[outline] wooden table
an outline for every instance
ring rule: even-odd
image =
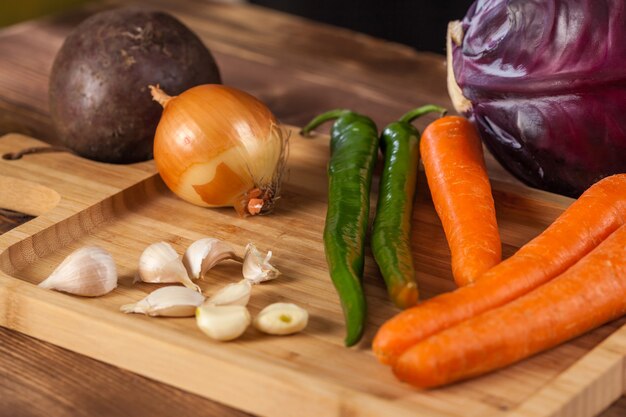
[[[170,11],[197,32],[216,57],[225,83],[246,90],[262,99],[285,124],[302,125],[314,115],[330,108],[347,107],[369,114],[381,125],[393,120],[410,108],[427,102],[450,107],[445,84],[445,65],[443,56],[416,52],[412,49],[299,18],[248,5],[213,4],[202,1],[169,2],[164,0],[145,0],[143,4]],[[238,416],[244,413],[4,328],[0,328],[0,415],[23,416],[127,416],[213,415]],[[52,143],[56,142],[48,112],[47,81],[52,62],[65,37],[82,19],[106,6],[100,4],[52,18],[23,23],[0,31],[0,133],[21,132]],[[614,417],[626,415],[626,399],[622,398],[601,416]]]

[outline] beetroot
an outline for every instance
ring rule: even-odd
[[[86,158],[113,163],[130,163],[151,158],[154,135],[162,110],[159,104],[152,101],[148,86],[156,83],[172,94],[178,94],[196,85],[220,82],[219,70],[210,52],[196,35],[171,15],[162,12],[133,8],[122,8],[99,13],[82,22],[66,39],[53,64],[49,87],[51,116],[60,140],[68,147]]]

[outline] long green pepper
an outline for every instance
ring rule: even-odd
[[[420,132],[410,123],[416,118],[431,112],[445,113],[445,109],[437,106],[429,105],[412,110],[401,117],[399,121],[390,124],[382,131],[380,144],[384,157],[384,164],[381,175],[376,215],[373,223],[371,243],[372,251],[386,284],[389,295],[396,306],[403,309],[416,304],[418,300],[418,289],[415,277],[415,271],[410,241],[414,196],[420,157],[419,150]]]
[[[351,346],[357,343],[362,336],[366,317],[366,302],[361,282],[364,268],[364,242],[369,220],[370,192],[374,167],[377,159],[378,145],[378,134],[376,124],[369,118],[345,109],[337,109],[319,115],[303,128],[301,133],[305,135],[326,121],[336,119],[331,130],[331,156],[328,165],[328,205],[324,233],[325,252],[331,278],[340,298],[346,323],[345,346]]]

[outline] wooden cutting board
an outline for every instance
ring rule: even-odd
[[[419,391],[396,381],[387,367],[379,365],[368,347],[378,326],[397,312],[388,301],[380,275],[368,251],[364,282],[369,308],[369,322],[363,342],[355,348],[343,347],[344,326],[339,302],[328,276],[321,239],[326,207],[326,166],[329,144],[326,135],[304,140],[293,130],[287,176],[281,203],[272,215],[239,219],[233,209],[203,209],[181,201],[166,189],[151,162],[120,166],[93,162],[65,153],[36,154],[12,161],[0,159],[0,206],[38,216],[0,237],[0,324],[83,354],[255,414],[266,416],[504,416],[510,417],[593,416],[623,394],[626,331],[620,328],[625,321],[616,321],[568,343],[503,370],[470,381],[435,390]],[[301,334],[285,337],[265,336],[250,328],[241,339],[227,343],[212,342],[196,328],[195,319],[171,319],[121,314],[118,307],[138,300],[157,287],[149,284],[131,284],[140,254],[147,245],[164,239],[181,253],[192,241],[210,235],[230,242],[240,251],[251,241],[262,250],[273,250],[274,263],[283,274],[279,279],[254,287],[249,307],[253,315],[271,302],[288,301],[304,306],[311,314],[309,327]],[[569,199],[506,182],[493,181],[493,185],[505,257],[539,233],[571,203]],[[98,244],[113,253],[120,275],[120,286],[113,292],[100,298],[81,298],[36,287],[72,251],[87,244]],[[419,284],[424,298],[453,289],[447,245],[422,174],[419,181],[413,223],[413,244]],[[241,277],[237,263],[218,265],[200,285],[207,294]],[[44,143],[18,134],[0,137],[0,155]]]

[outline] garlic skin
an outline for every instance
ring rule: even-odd
[[[304,309],[292,303],[274,303],[264,308],[255,318],[253,323],[255,328],[262,332],[273,335],[287,335],[299,332],[307,326],[308,322],[308,312]]]
[[[229,244],[221,240],[214,238],[203,238],[192,243],[185,252],[183,259],[183,263],[191,278],[196,279],[201,278],[208,271],[221,261],[230,259],[237,260],[241,262],[241,258],[235,254],[233,247]]]
[[[246,307],[238,305],[221,306],[217,306],[210,304],[205,304],[196,309],[196,319],[197,325],[203,333],[212,339],[220,341],[227,341],[235,339],[242,335],[251,323],[251,317]]]
[[[45,289],[51,289],[77,295],[89,297],[93,297],[105,295],[117,287],[117,283],[118,277],[115,262],[109,252],[97,246],[88,246],[79,249],[73,252],[67,257],[63,261],[52,273],[48,278],[41,282],[38,286]]]
[[[158,242],[147,247],[139,258],[138,276],[141,281],[149,283],[182,283],[184,286],[195,290],[201,292],[200,287],[193,283],[189,277],[186,269],[182,262],[180,257],[170,244],[163,242]]]
[[[248,280],[244,279],[239,282],[234,284],[228,284],[207,300],[207,304],[211,304],[217,306],[235,305],[246,306],[250,298],[252,285]]]
[[[154,291],[138,302],[133,304],[124,305],[119,309],[125,313],[138,313],[150,316],[179,317],[193,317],[196,309],[206,300],[202,294],[190,288],[177,286],[167,286]]]
[[[268,251],[265,258],[253,243],[249,243],[246,247],[243,262],[242,272],[245,279],[249,281],[253,284],[258,284],[265,281],[277,278],[281,273],[273,266],[269,262],[272,256],[272,252]]]

